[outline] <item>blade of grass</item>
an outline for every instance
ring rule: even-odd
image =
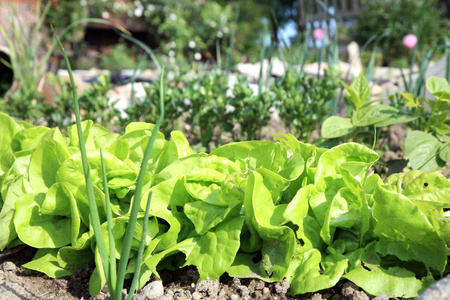
[[[110,284],[111,282],[109,266],[109,260],[106,245],[102,233],[98,211],[95,199],[95,195],[90,172],[85,143],[81,123],[80,111],[77,90],[74,80],[70,63],[63,46],[57,35],[53,32],[54,36],[61,51],[64,57],[69,75],[72,88],[74,107],[76,119],[76,124],[78,133],[79,143],[86,186],[88,201],[89,201],[90,221],[94,231],[94,236],[101,258],[104,270],[104,273],[108,283]]]
[[[150,209],[151,199],[152,195],[152,191],[150,191],[147,201],[146,208],[143,221],[143,229],[140,244],[136,261],[136,268],[127,298],[127,300],[131,300],[136,289],[136,287],[139,281],[140,272],[145,244],[147,234],[148,220]]]
[[[117,277],[118,283],[116,287],[115,296],[116,299],[121,299],[121,295],[123,287],[126,270],[131,249],[132,242],[138,215],[140,203],[146,172],[152,149],[156,139],[159,128],[164,118],[164,91],[163,87],[164,75],[164,68],[162,68],[160,76],[160,115],[156,123],[146,148],[137,180],[135,194],[132,200],[129,223],[128,223],[123,242],[123,247],[118,267],[118,275]]]
[[[448,35],[444,37],[444,43],[447,48],[445,49],[446,63],[446,78],[449,83],[450,81],[450,38]]]
[[[236,9],[234,23],[233,29],[231,34],[229,47],[228,52],[227,64],[226,71],[226,78],[228,78],[233,60],[233,54],[234,50],[235,40],[236,31],[237,23],[239,19],[240,10],[240,6],[238,5],[236,5]]]
[[[115,293],[117,278],[116,262],[115,253],[116,253],[114,236],[113,229],[113,223],[111,206],[110,202],[109,189],[107,183],[107,176],[103,156],[101,147],[100,150],[100,154],[102,170],[103,178],[103,182],[105,197],[105,206],[106,210],[107,226],[109,245],[110,254],[109,255],[109,279],[108,286],[110,295],[114,295]]]

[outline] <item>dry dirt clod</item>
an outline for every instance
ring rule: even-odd
[[[279,294],[286,294],[288,291],[290,287],[290,286],[289,282],[285,279],[281,282],[279,282],[275,283],[274,288],[275,292]]]
[[[316,293],[312,296],[311,300],[323,300],[322,295],[318,293]]]
[[[16,269],[16,265],[12,262],[8,261],[5,261],[1,266],[3,271],[7,272],[10,271],[14,271]]]
[[[164,294],[164,289],[163,285],[161,281],[152,281],[144,287],[137,298],[137,300],[141,300],[160,299]]]

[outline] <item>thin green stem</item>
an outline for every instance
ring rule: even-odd
[[[137,180],[135,194],[132,202],[129,222],[126,231],[123,242],[123,248],[122,250],[118,268],[118,284],[115,293],[115,298],[120,300],[123,287],[126,270],[130,253],[139,210],[141,197],[148,164],[153,146],[155,142],[159,128],[164,118],[164,90],[163,86],[164,76],[164,68],[162,68],[160,76],[160,115],[156,123],[146,148]]]
[[[448,142],[445,146],[440,148],[440,150],[431,157],[423,164],[417,169],[420,170],[440,153],[446,148],[450,145],[450,142]]]
[[[77,90],[74,80],[70,63],[64,48],[56,34],[53,32],[54,36],[61,51],[64,57],[68,71],[72,87],[74,107],[75,107],[76,123],[78,135],[83,168],[86,185],[87,195],[89,203],[90,217],[90,222],[93,228],[96,242],[101,258],[106,278],[110,280],[109,271],[108,255],[106,246],[103,238],[98,211],[95,199],[95,195],[91,177],[89,165],[81,123],[80,111]]]
[[[102,149],[100,147],[100,154],[102,170],[103,178],[103,182],[105,197],[105,206],[106,210],[107,226],[109,245],[109,272],[110,270],[108,286],[110,295],[114,295],[116,287],[117,281],[116,259],[115,256],[116,251],[115,246],[115,241],[114,237],[112,212],[111,208],[109,191],[106,170],[104,162]]]
[[[136,289],[136,287],[139,281],[140,272],[142,261],[142,260],[144,249],[146,242],[148,222],[152,193],[152,191],[150,191],[147,201],[146,208],[143,221],[143,227],[141,239],[137,257],[136,262],[136,268],[127,298],[127,300],[131,300]]]

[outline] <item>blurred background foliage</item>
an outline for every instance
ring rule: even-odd
[[[111,20],[120,19],[127,25],[139,25],[145,29],[145,39],[156,53],[181,66],[196,60],[206,61],[217,58],[218,46],[221,54],[226,55],[230,45],[230,40],[234,40],[234,63],[239,62],[243,56],[250,62],[258,61],[264,35],[269,34],[275,45],[281,45],[280,30],[288,24],[293,25],[298,24],[301,0],[167,0],[104,1],[88,0],[58,0],[47,16],[47,22],[59,30],[82,17],[97,17]],[[386,35],[365,49],[370,53],[375,46],[378,50],[377,63],[388,66],[406,66],[409,62],[410,51],[401,45],[401,38],[408,33],[416,34],[419,38],[419,50],[424,52],[433,45],[442,44],[444,36],[449,34],[449,14],[450,0],[361,0],[366,7],[355,21],[340,24],[339,32],[345,43],[355,39],[361,46],[373,36]],[[78,26],[69,39],[75,51],[82,52],[83,48],[82,43],[86,26]],[[136,60],[139,52],[133,49],[121,51],[124,55]],[[295,27],[291,42],[301,39],[301,30]]]

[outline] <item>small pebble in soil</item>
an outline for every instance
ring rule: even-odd
[[[312,296],[311,300],[323,300],[322,295],[318,293],[316,293]]]
[[[286,294],[288,291],[290,287],[290,286],[289,282],[285,279],[281,282],[279,282],[275,283],[274,288],[275,288],[275,292],[279,294]]]
[[[387,293],[383,293],[383,292],[379,294],[379,295],[372,299],[373,300],[389,300],[389,295]]]
[[[164,295],[164,289],[163,285],[161,281],[152,281],[143,288],[138,299],[138,300],[157,299]]]
[[[5,261],[1,266],[3,271],[7,272],[8,271],[14,271],[16,269],[16,265],[12,262],[8,261]]]

